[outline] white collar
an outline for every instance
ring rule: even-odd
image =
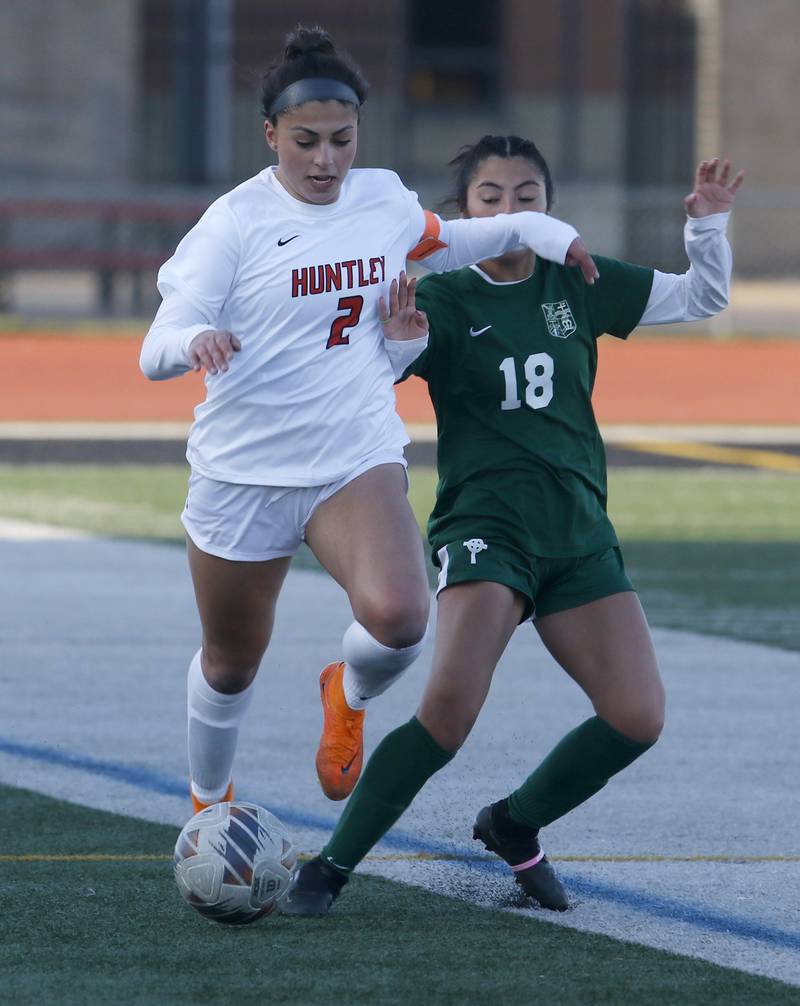
[[[474,271],[484,280],[491,285],[500,286],[505,286],[516,285],[525,282],[530,279],[533,273],[523,279],[514,281],[497,281],[492,278],[475,264],[474,264],[469,267]]]

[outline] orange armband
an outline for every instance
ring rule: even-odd
[[[425,229],[420,239],[407,255],[408,260],[420,261],[436,251],[446,248],[447,244],[439,239],[440,229],[440,223],[438,217],[430,211],[425,210],[424,214],[425,218]]]

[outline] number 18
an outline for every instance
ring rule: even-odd
[[[530,408],[539,409],[548,405],[553,397],[553,385],[554,363],[552,357],[545,353],[537,353],[528,357],[524,365],[524,371],[527,383],[525,389],[525,402]],[[520,408],[522,403],[518,396],[516,365],[514,357],[506,357],[499,366],[505,380],[505,396],[500,406],[502,410],[511,410]]]

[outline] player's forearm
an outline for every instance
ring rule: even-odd
[[[577,231],[570,225],[541,213],[526,211],[512,214],[501,214],[491,217],[442,221],[438,239],[448,246],[426,256],[420,260],[425,267],[437,272],[450,271],[491,258],[521,247],[528,247],[544,258],[563,264],[570,246],[577,236]]]
[[[727,307],[732,269],[732,252],[725,233],[730,213],[722,213],[696,219],[688,218],[684,232],[685,245],[690,264],[689,270],[681,275],[655,272],[651,293],[640,324],[648,325],[697,320],[714,316]]]
[[[407,369],[427,347],[428,343],[428,333],[417,339],[401,340],[384,339],[384,345],[391,364],[395,380],[399,380]]]
[[[192,369],[188,353],[188,346],[197,335],[213,327],[197,308],[191,304],[176,291],[172,291],[162,303],[144,341],[140,356],[140,369],[151,380],[163,380],[178,376]]]

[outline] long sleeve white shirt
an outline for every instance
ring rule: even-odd
[[[393,382],[411,347],[386,349],[377,304],[432,224],[437,237],[424,256],[424,264],[436,270],[457,268],[527,243],[540,255],[563,263],[576,231],[566,223],[532,212],[480,220],[445,222],[423,211],[418,200],[393,172],[377,169],[352,169],[335,204],[302,204],[283,188],[273,169],[267,169],[214,202],[159,272],[158,286],[164,300],[143,344],[139,365],[154,381],[176,376],[190,369],[189,345],[197,335],[210,329],[231,330],[242,344],[225,373],[206,374],[207,399],[197,407],[186,453],[194,471],[225,482],[287,486],[321,485],[344,476],[376,451],[399,453],[409,439],[394,407]]]

